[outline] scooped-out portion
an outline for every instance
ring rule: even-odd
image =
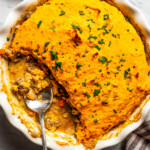
[[[16,55],[20,54],[26,57],[18,63],[18,67],[23,65],[27,68],[24,72],[20,71],[19,77],[21,73],[24,77],[18,79],[17,75],[13,74],[12,90],[18,95],[18,92],[23,92],[28,97],[34,97],[40,90],[49,86],[54,86],[58,95],[62,100],[58,102],[60,106],[67,103],[73,110],[73,115],[78,116],[76,120],[76,129],[72,133],[76,135],[78,142],[84,144],[87,148],[91,148],[95,147],[97,140],[113,128],[127,119],[135,109],[150,92],[150,79],[148,75],[150,70],[146,59],[146,55],[144,49],[144,45],[139,35],[131,23],[127,21],[121,11],[117,8],[104,1],[94,0],[70,0],[51,0],[40,6],[38,6],[33,14],[16,29],[15,35],[8,49],[4,49],[4,57],[12,58],[10,54]],[[54,111],[55,113],[51,115],[52,110],[47,112],[51,117],[54,115],[56,127],[60,123],[55,116],[59,116],[64,110],[60,111],[58,105],[56,105]],[[72,118],[71,114],[67,113],[65,120],[67,123],[71,122],[72,127],[74,123],[70,121]],[[51,123],[46,125],[47,128],[51,128]],[[64,126],[64,130],[66,130],[66,123]],[[17,66],[12,64],[12,68]],[[48,120],[53,120],[50,116]],[[32,58],[35,61],[32,63]]]
[[[54,96],[53,103],[52,105],[45,114],[45,127],[52,132],[59,131],[63,132],[69,135],[74,135],[74,131],[75,123],[74,119],[71,113],[71,109],[65,101],[65,100],[68,96],[64,94],[65,92],[58,86],[54,80],[54,78],[51,74],[47,67],[43,65],[38,63],[32,56],[27,56],[19,55],[17,56],[13,56],[13,59],[8,59],[8,67],[9,77],[11,88],[12,93],[16,96],[20,105],[25,111],[34,121],[39,122],[38,114],[31,110],[26,106],[25,99],[33,100],[38,99],[40,100],[40,95],[39,97],[37,96],[39,92],[46,88],[53,88]],[[9,54],[11,53],[10,51]]]

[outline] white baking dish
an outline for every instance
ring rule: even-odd
[[[128,135],[142,124],[143,121],[147,114],[150,109],[149,104],[150,106],[150,102],[148,102],[143,108],[141,117],[139,121],[128,126],[124,128],[118,136],[114,138],[112,138],[108,140],[98,141],[98,143],[95,148],[95,150],[97,150],[108,147],[112,146],[120,142],[124,139],[125,139],[127,135]],[[6,20],[3,26],[0,30],[0,49],[6,41],[7,36],[10,31],[11,27],[15,24],[17,20],[25,9],[28,6],[32,3],[38,1],[36,0],[25,0],[22,2],[11,11]],[[8,103],[6,94],[2,92],[0,92],[0,104],[2,107],[8,119],[11,123],[13,125],[25,134],[28,139],[37,144],[42,144],[40,138],[34,138],[30,136],[27,129],[20,121],[17,117],[17,115],[12,115],[12,110],[9,103]],[[148,25],[148,24],[140,11],[136,8],[127,0],[116,0],[117,3],[121,3],[122,4],[126,7],[131,10],[136,21],[136,22],[142,26],[146,32],[147,36],[147,40],[150,45],[150,28]],[[70,144],[69,146],[63,147],[59,146],[55,141],[60,139],[57,137],[53,137],[53,133],[51,137],[47,135],[48,145],[48,147],[55,150],[84,150],[84,147],[81,145],[74,145]],[[0,73],[2,73],[2,70],[5,70],[5,65],[3,69],[2,68],[0,69]],[[2,64],[2,58],[0,58],[0,67]],[[7,77],[5,74],[5,79],[7,83]],[[61,137],[62,133],[58,133],[60,136]],[[62,140],[61,138],[60,141]],[[0,81],[1,83],[1,79]],[[1,88],[1,84],[0,86]]]

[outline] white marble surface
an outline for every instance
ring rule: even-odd
[[[10,124],[5,117],[5,116],[0,106],[0,150],[41,150],[42,148],[32,143],[21,133]],[[11,9],[17,5],[18,3],[22,1],[23,0],[0,0],[0,27],[2,26],[7,16]],[[145,17],[146,17],[147,21],[149,24],[150,26],[150,0],[129,0],[131,3],[141,10]],[[125,141],[123,142],[110,148],[104,149],[107,150],[122,150],[124,149]]]

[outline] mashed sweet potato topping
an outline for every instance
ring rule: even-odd
[[[59,84],[63,86],[69,96],[67,100],[70,106],[76,109],[76,115],[79,114],[79,121],[77,122],[76,133],[78,141],[84,144],[97,139],[115,126],[124,121],[125,121],[146,96],[150,91],[150,80],[148,75],[149,69],[146,59],[143,42],[133,26],[127,21],[122,13],[115,7],[104,1],[94,0],[52,0],[36,8],[36,10],[16,31],[15,36],[9,49],[14,53],[20,53],[24,55],[31,55],[41,63],[47,66]]]

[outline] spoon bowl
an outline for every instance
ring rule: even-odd
[[[44,114],[51,105],[53,101],[53,92],[51,87],[50,89],[46,89],[42,91],[38,94],[36,99],[34,100],[30,100],[26,99],[25,101],[27,106],[32,110],[39,114],[40,121],[41,125],[42,136],[43,150],[47,150],[46,138],[44,124]],[[41,98],[38,98],[39,97]]]

